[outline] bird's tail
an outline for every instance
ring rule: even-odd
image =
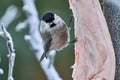
[[[40,63],[44,58],[45,56],[47,59],[47,57],[46,53],[43,53],[40,59]]]

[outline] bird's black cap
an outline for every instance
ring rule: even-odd
[[[54,13],[50,12],[48,12],[44,14],[42,18],[42,20],[46,22],[47,23],[49,23],[53,21],[54,19]]]

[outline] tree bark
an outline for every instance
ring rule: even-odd
[[[114,50],[115,50],[116,62],[116,71],[115,80],[120,80],[120,0],[105,0],[104,3],[104,13],[108,26],[111,36],[113,44]]]
[[[75,37],[77,38],[77,42],[75,44],[75,63],[73,67],[73,75],[72,73],[73,80],[114,80],[115,70],[115,56],[111,40],[106,22],[102,12],[101,9],[100,5],[98,0],[69,0],[70,6],[70,7],[72,10],[75,22]]]

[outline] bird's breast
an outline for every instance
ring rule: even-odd
[[[59,51],[60,50],[67,46],[69,41],[69,31],[67,27],[63,26],[60,27],[55,30],[51,32],[52,38],[50,49]]]

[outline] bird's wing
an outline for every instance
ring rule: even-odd
[[[44,59],[45,56],[47,58],[48,55],[47,54],[49,50],[49,48],[51,44],[51,39],[52,41],[51,34],[49,32],[45,32],[44,35],[44,39],[43,40],[45,41],[44,48],[44,52],[41,57],[40,62]]]

